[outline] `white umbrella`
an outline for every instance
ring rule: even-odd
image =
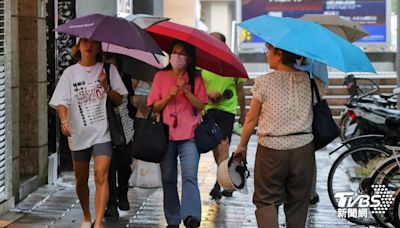
[[[358,40],[364,37],[370,35],[362,26],[355,22],[346,19],[342,17],[333,15],[311,14],[305,14],[299,18],[303,20],[316,22],[340,36],[348,41],[353,42]]]
[[[169,18],[159,17],[151,15],[145,14],[131,14],[123,18],[129,21],[134,23],[140,27],[140,28],[145,29],[157,23],[164,21],[169,20]]]

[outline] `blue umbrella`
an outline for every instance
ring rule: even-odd
[[[305,21],[297,19],[284,17],[276,17],[263,15],[244,21],[238,25],[254,34],[273,46],[308,58],[309,59],[315,60],[333,67],[345,72],[365,72],[376,73],[365,53],[358,47],[353,45],[317,23]]]
[[[302,71],[304,71],[308,72],[313,76],[317,77],[323,81],[326,87],[327,86],[329,85],[328,72],[328,70],[326,65],[317,61],[310,60],[312,62],[305,65],[295,64],[294,67]]]

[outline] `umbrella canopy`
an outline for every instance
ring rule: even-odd
[[[344,39],[349,40],[347,41],[353,42],[364,37],[369,35],[367,31],[362,28],[358,23],[348,20],[339,16],[332,15],[314,14],[305,14],[299,18],[303,20],[316,22],[338,35]],[[315,76],[319,78],[327,85],[329,84],[328,73],[326,65],[322,64],[317,61],[314,61],[311,67],[313,69],[312,72]]]
[[[316,22],[338,35],[347,40],[351,42],[354,42],[364,37],[370,35],[362,26],[357,23],[335,15],[310,14],[305,14],[299,18],[303,20]]]
[[[247,78],[248,76],[246,71],[243,65],[235,54],[232,53],[226,44],[203,32],[194,28],[174,23],[167,21],[163,21],[147,28],[146,31],[150,33],[164,51],[169,51],[174,40],[180,40],[188,43],[196,47],[196,60],[197,66],[222,76],[237,77],[242,77]]]
[[[102,43],[102,50],[105,52],[115,53],[124,55],[141,61],[145,63],[155,67],[159,69],[165,67],[164,61],[165,62],[164,58],[167,58],[163,55],[155,54],[135,49],[130,49],[120,46],[107,43]]]
[[[169,18],[159,17],[151,15],[145,14],[131,14],[123,18],[127,20],[130,22],[132,22],[139,26],[140,28],[144,29],[160,22],[169,20]]]
[[[367,72],[376,73],[368,58],[362,50],[318,24],[293,18],[279,17],[275,17],[263,15],[245,21],[239,24],[239,26],[258,36],[266,42],[278,48],[315,60],[333,67],[345,72]]]
[[[121,46],[132,49],[136,49],[162,55],[162,51],[149,34],[147,34],[144,30],[122,18],[113,17],[99,14],[94,14],[76,18],[54,29],[54,31],[80,37]]]
[[[126,48],[116,45],[106,43],[102,43],[102,48],[103,52],[115,53],[123,55],[122,61],[123,61],[121,70],[125,73],[129,75],[134,79],[148,81],[152,81],[156,72],[160,69],[166,66],[166,57],[162,55],[146,52],[134,49],[130,49]]]
[[[133,79],[141,80],[150,82],[153,81],[155,75],[160,69],[156,67],[150,65],[136,59],[131,58],[129,57],[125,57],[127,58],[123,58],[121,71],[127,74]]]

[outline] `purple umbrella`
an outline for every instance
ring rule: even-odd
[[[76,18],[54,29],[54,31],[83,38],[85,38],[117,45],[132,49],[141,50],[147,52],[163,55],[161,49],[149,34],[135,24],[131,23],[124,19],[115,17],[98,14],[94,14]]]

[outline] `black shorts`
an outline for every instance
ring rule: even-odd
[[[107,156],[111,158],[113,150],[111,140],[110,142],[95,144],[91,147],[86,149],[75,151],[71,151],[72,156],[72,160],[77,161],[90,161],[92,155],[95,157],[99,155],[103,155]]]
[[[206,114],[207,118],[209,118],[214,119],[220,128],[222,133],[222,138],[224,141],[227,137],[228,138],[230,143],[231,139],[235,118],[234,114],[219,110],[215,109],[209,109]]]

